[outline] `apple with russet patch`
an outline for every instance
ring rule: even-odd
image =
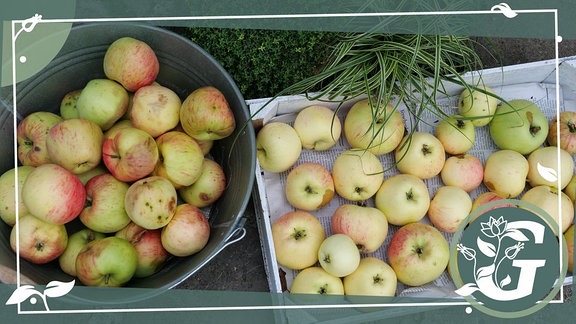
[[[206,207],[212,204],[220,198],[225,191],[227,183],[226,175],[221,165],[217,162],[209,158],[205,158],[204,160],[199,178],[191,185],[178,188],[177,191],[181,199],[185,202],[200,208]]]
[[[321,164],[316,162],[304,162],[291,169],[287,176],[284,187],[285,195],[290,205],[297,209],[308,211],[318,210],[326,205],[333,199],[335,192],[334,183],[330,171]]]
[[[156,176],[150,176],[132,183],[129,187],[124,197],[125,201],[124,203],[126,212],[131,220],[135,223],[147,229],[155,229],[163,227],[169,223],[175,213],[178,199],[176,190],[170,181],[164,177]]]
[[[155,138],[171,130],[179,124],[180,116],[181,98],[172,90],[159,84],[152,84],[150,85],[141,87],[134,93],[131,106],[129,119],[134,127],[141,129],[147,132]]]
[[[65,94],[61,101],[60,106],[60,116],[64,119],[79,118],[77,107],[77,101],[81,93],[82,89],[75,89]]]

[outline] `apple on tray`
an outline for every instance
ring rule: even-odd
[[[468,193],[460,187],[452,186],[441,186],[436,191],[430,203],[427,215],[430,220],[435,227],[440,230],[449,233],[455,233],[462,222],[470,213],[472,206],[472,199]]]
[[[554,220],[555,224],[551,224],[546,220],[556,235],[560,232],[561,233],[565,232],[572,223],[573,225],[574,215],[574,204],[565,193],[556,188],[545,185],[541,185],[532,187],[523,194],[520,199],[522,201],[528,202],[540,208]],[[530,210],[530,207],[520,206],[523,208]],[[536,210],[532,210],[536,214],[540,213]]]
[[[300,138],[303,148],[311,150],[322,151],[328,150],[334,146],[341,136],[342,126],[339,118],[333,110],[323,105],[311,105],[299,111],[294,122],[293,126],[295,130]]]
[[[302,144],[299,136],[295,129],[288,124],[280,122],[271,122],[264,125],[258,132],[256,139],[256,153],[261,168],[269,172],[276,173],[284,172],[294,165],[300,156],[302,149]]]
[[[16,181],[18,184],[18,214],[22,215],[28,212],[22,198],[22,187],[28,175],[36,168],[32,166],[21,165],[16,168],[13,168],[6,171],[0,176],[0,218],[9,226],[14,226],[17,218],[16,207]]]
[[[321,164],[316,162],[303,162],[295,167],[288,173],[284,187],[285,189],[285,195],[290,205],[297,209],[308,211],[313,211],[322,208],[333,199],[335,192],[334,183],[330,171]]]
[[[78,174],[86,172],[96,167],[101,162],[102,154],[103,132],[99,126],[90,120],[77,118],[66,119],[53,126],[50,130],[46,139],[46,148],[51,161],[62,166],[73,173]]]
[[[182,103],[180,110],[180,124],[186,133],[195,139],[202,140],[217,140],[230,136],[235,129],[235,117],[224,94],[218,89],[212,86],[204,86],[198,88],[188,95]]]
[[[29,213],[38,218],[44,221],[55,224],[65,224],[71,221],[77,217],[83,209],[86,198],[86,191],[84,186],[77,176],[64,168],[56,164],[44,164],[37,167],[29,173],[22,187],[22,199]]]
[[[495,111],[496,111],[499,100],[495,95],[494,90],[485,85],[478,85],[474,88],[467,88],[462,91],[459,97],[458,104],[458,113],[465,117],[469,117],[475,127],[479,127],[487,125],[492,119]]]
[[[281,265],[290,269],[299,270],[312,266],[318,261],[318,251],[325,238],[325,231],[321,223],[315,216],[308,212],[304,211],[292,211],[284,214],[275,220],[271,226],[271,231],[277,262]]]
[[[118,231],[125,227],[131,220],[126,212],[124,199],[130,185],[117,179],[109,173],[105,173],[96,176],[89,180],[85,186],[87,195],[85,206],[79,216],[80,221],[88,228],[100,233],[113,233]]]
[[[576,111],[563,111],[559,113],[559,120],[558,116],[554,116],[550,123],[547,138],[548,145],[559,147],[572,155],[576,153]]]
[[[529,167],[527,177],[528,184],[533,187],[541,185],[545,185],[557,187],[562,191],[568,184],[574,174],[574,161],[571,154],[561,148],[554,146],[547,146],[545,147],[540,147],[536,149],[528,155],[527,159]],[[560,170],[558,169],[558,165],[560,165]]]
[[[62,117],[50,112],[42,111],[38,111],[30,114],[18,123],[16,131],[17,137],[17,155],[19,160],[23,165],[36,166],[51,162],[46,147],[46,141],[49,131],[53,126],[62,121]]]
[[[345,203],[339,206],[334,212],[331,218],[331,229],[333,234],[346,234],[354,241],[359,251],[364,254],[374,252],[380,248],[386,239],[388,232],[388,222],[386,217],[379,209],[372,207]]]
[[[481,160],[477,157],[468,153],[450,156],[446,160],[440,174],[441,179],[444,184],[458,187],[467,192],[471,192],[477,188],[482,184],[484,176],[484,166]]]
[[[391,152],[397,147],[404,136],[405,132],[405,126],[402,115],[392,104],[378,104],[368,99],[363,99],[353,104],[353,105],[347,113],[344,122],[344,133],[347,140],[352,148],[365,149],[376,155],[381,155]]]
[[[107,78],[119,82],[127,91],[134,92],[143,86],[151,84],[155,81],[159,71],[159,61],[153,49],[146,43],[132,37],[123,37],[116,40],[110,44],[105,53],[103,61],[103,69]]]
[[[212,204],[222,196],[226,188],[227,182],[225,173],[221,165],[217,162],[209,158],[204,158],[204,160],[199,178],[191,185],[178,188],[177,191],[181,199],[185,202],[200,208],[204,208]]]
[[[375,206],[386,216],[388,223],[399,226],[418,221],[424,217],[430,205],[430,196],[426,183],[420,178],[411,174],[396,174],[384,180],[381,186],[378,190],[375,196]]]
[[[104,238],[92,241],[86,244],[79,252],[76,259],[76,273],[77,277],[83,284],[88,286],[109,287],[119,287],[124,285],[131,280],[135,273],[138,265],[138,255],[133,245],[128,240],[113,236],[109,236]]]
[[[397,287],[397,278],[396,274],[390,265],[378,258],[374,257],[365,257],[361,259],[357,268],[354,272],[343,278],[344,291],[345,295],[354,296],[395,296]]]
[[[361,259],[360,253],[354,241],[347,234],[332,234],[324,239],[318,250],[318,260],[321,267],[327,272],[336,277],[344,277],[355,271]]]
[[[150,85],[141,87],[134,93],[129,117],[131,122],[134,127],[141,129],[147,132],[155,138],[174,128],[179,124],[181,101],[178,95],[172,90],[156,83]]]
[[[79,118],[90,120],[99,126],[102,131],[106,131],[125,114],[129,103],[129,96],[127,91],[118,83],[109,79],[91,79],[82,90],[76,102],[76,108]]]
[[[332,167],[332,176],[334,183],[336,193],[342,197],[351,201],[364,201],[374,196],[380,187],[384,177],[384,171],[383,166],[378,157],[369,151],[361,149],[349,149],[339,154],[334,161]]]
[[[209,241],[211,229],[208,220],[204,213],[198,207],[185,203],[177,206],[173,217],[168,224],[163,227],[161,231],[161,241],[162,245],[170,254],[181,257],[195,254],[204,248]]]
[[[125,194],[125,209],[131,221],[147,229],[155,229],[163,227],[168,224],[173,217],[175,213],[177,205],[177,194],[176,190],[170,181],[164,177],[156,176],[151,176],[139,180],[131,184]]]
[[[156,142],[159,153],[159,158],[152,174],[164,177],[170,181],[176,189],[186,186],[192,185],[201,175],[204,159],[204,155],[200,147],[196,141],[186,133],[177,131],[169,131],[156,138]]]
[[[419,286],[433,281],[439,277],[447,267],[449,259],[449,247],[446,239],[439,230],[428,224],[418,222],[416,223],[410,223],[399,228],[393,235],[387,249],[388,262],[396,274],[399,281],[409,286]]]
[[[30,214],[20,215],[17,226],[12,227],[9,240],[11,248],[15,252],[19,249],[19,256],[24,259],[36,264],[45,264],[58,258],[65,250],[68,243],[68,236],[65,225],[61,224],[55,224],[46,222]]]
[[[486,187],[491,191],[506,199],[518,197],[523,191],[526,186],[526,182],[529,169],[529,164],[525,156],[513,150],[498,150],[491,153],[486,160],[484,166],[484,175],[483,182]]]
[[[394,152],[395,159],[397,168],[401,173],[414,175],[422,179],[428,179],[440,174],[445,162],[445,150],[440,140],[432,134],[427,132],[416,131],[411,134],[406,135]]]
[[[308,294],[331,295],[344,295],[344,286],[341,278],[332,275],[319,266],[314,266],[312,267],[308,267],[299,272],[291,283],[289,290],[291,294]]]
[[[154,170],[159,159],[159,151],[155,140],[151,135],[144,131],[133,127],[127,127],[118,130],[113,137],[105,139],[102,148],[102,159],[105,165],[112,175],[121,181],[128,182],[136,181],[150,175]]]
[[[92,230],[88,228],[83,228],[69,235],[67,244],[65,249],[63,253],[59,256],[58,261],[60,268],[66,273],[72,276],[76,277],[76,259],[78,254],[89,242],[106,237],[106,234],[97,232]]]
[[[435,126],[435,136],[439,139],[447,153],[454,155],[463,154],[470,150],[475,142],[476,132],[472,119],[466,119],[462,116],[458,115],[452,115],[444,118]]]
[[[488,125],[491,137],[495,144],[501,149],[513,150],[523,155],[527,155],[539,147],[546,141],[549,131],[549,124],[547,119],[537,104],[525,99],[515,99],[502,104],[497,108],[493,118]]]
[[[131,222],[120,230],[116,232],[114,236],[127,240],[133,245],[137,253],[138,258],[138,262],[136,270],[134,274],[134,278],[142,278],[150,276],[162,269],[166,261],[170,255],[162,245],[161,236],[161,229],[148,230],[132,222]]]

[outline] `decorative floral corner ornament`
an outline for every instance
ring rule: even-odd
[[[46,287],[42,293],[36,290],[34,286],[30,285],[23,285],[18,287],[12,294],[6,303],[6,305],[12,305],[19,304],[29,299],[31,304],[37,304],[37,299],[32,296],[36,295],[39,296],[42,300],[46,310],[50,311],[47,301],[47,297],[55,298],[63,296],[70,292],[74,286],[75,280],[70,281],[70,282],[52,281],[47,284]]]

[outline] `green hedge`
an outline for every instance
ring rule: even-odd
[[[264,30],[212,28],[187,28],[178,30],[179,33],[193,41],[212,55],[229,73],[237,84],[245,99],[250,99],[270,97],[292,84],[318,72],[326,61],[331,52],[331,45],[335,40],[337,34],[331,33],[308,31]]]

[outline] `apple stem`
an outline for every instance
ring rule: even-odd
[[[110,279],[110,274],[106,274],[105,277],[104,282],[105,286],[108,286]]]
[[[567,124],[568,130],[569,128],[570,133],[576,133],[576,126],[572,121],[568,121]]]

